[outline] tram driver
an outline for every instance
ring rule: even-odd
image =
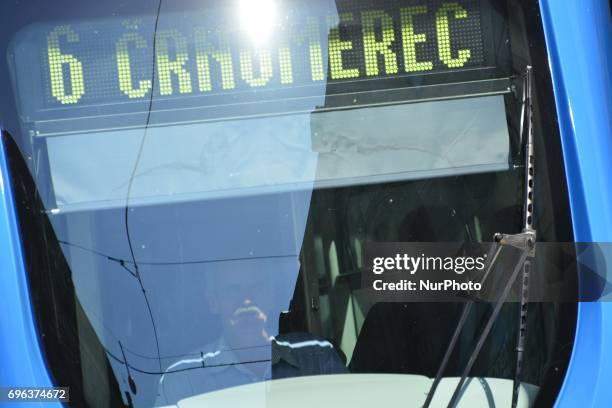
[[[280,289],[287,293],[290,285],[295,283],[295,277],[291,284],[273,272],[270,267],[247,267],[245,261],[225,261],[216,263],[207,270],[205,295],[211,311],[219,317],[221,330],[216,340],[166,368],[159,382],[158,405],[172,404],[183,398],[235,386],[267,380],[310,375],[348,373],[347,369],[331,342],[308,333],[290,333],[278,335],[279,314],[288,307],[287,296],[279,296],[278,284],[287,287]]]

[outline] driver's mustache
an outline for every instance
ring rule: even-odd
[[[265,321],[267,320],[267,316],[259,307],[252,305],[244,307],[239,307],[234,311],[233,315],[234,317],[238,317],[241,315],[249,313],[253,313],[255,314],[263,320]]]

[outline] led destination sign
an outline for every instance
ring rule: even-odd
[[[410,79],[431,73],[441,73],[485,67],[487,54],[483,31],[483,11],[478,0],[436,1],[341,1],[325,7],[291,8],[279,9],[263,33],[257,21],[244,21],[236,7],[219,8],[206,13],[161,14],[156,26],[154,17],[34,25],[27,28],[13,42],[14,75],[22,111],[31,121],[36,119],[36,112],[48,113],[59,109],[69,116],[74,108],[123,104],[122,112],[139,111],[154,96],[154,101],[175,101],[174,108],[235,103],[241,95],[256,92],[259,98],[272,93],[277,98],[308,95],[308,88],[316,87],[316,94],[326,93],[325,87],[335,83],[357,83],[369,90],[381,79],[402,79],[402,86],[411,86]]]

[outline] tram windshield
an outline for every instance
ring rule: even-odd
[[[371,242],[488,242],[496,232],[518,232],[522,228],[524,177],[521,131],[521,97],[525,67],[531,64],[538,79],[534,121],[538,158],[536,223],[541,241],[572,241],[563,170],[552,102],[537,2],[482,0],[350,0],[113,1],[4,2],[1,32],[2,50],[0,113],[12,169],[34,309],[50,373],[58,386],[68,386],[75,406],[277,406],[347,405],[380,401],[421,406],[461,313],[461,303],[379,302],[368,297],[361,284],[365,246]],[[543,303],[530,306],[528,329],[537,334],[528,339],[519,401],[524,406],[555,399],[572,339],[574,305]],[[517,318],[516,304],[506,304],[471,373],[485,382],[466,387],[465,404],[502,403],[512,396]],[[491,306],[484,302],[475,307],[443,380],[449,390],[464,366]]]

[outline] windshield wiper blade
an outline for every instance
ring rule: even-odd
[[[480,284],[484,284],[490,272],[496,264],[497,258],[504,246],[510,246],[520,250],[521,254],[506,284],[500,297],[496,301],[494,309],[482,331],[448,405],[449,408],[453,408],[458,401],[464,383],[507,297],[518,276],[518,272],[522,270],[521,297],[515,373],[513,381],[512,408],[516,407],[518,400],[526,334],[529,281],[529,275],[531,268],[531,260],[535,255],[536,232],[533,225],[534,147],[533,135],[532,74],[532,67],[527,65],[524,79],[521,118],[521,140],[525,147],[525,188],[522,232],[517,234],[495,234],[495,254],[491,259]],[[431,386],[424,404],[424,408],[429,407],[449,361],[475,300],[470,299],[464,306],[461,316]],[[527,137],[522,137],[525,131]]]

